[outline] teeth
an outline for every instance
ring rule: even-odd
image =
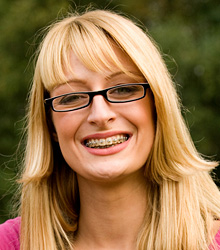
[[[99,146],[105,146],[106,144],[106,140],[104,139],[100,139],[99,142]]]
[[[116,135],[118,136],[109,137],[105,139],[104,138],[100,139],[92,139],[86,140],[85,144],[87,147],[94,148],[105,148],[113,146],[117,144],[119,144],[125,142],[128,138],[128,136],[124,135]]]
[[[99,142],[96,138],[95,142],[95,146],[99,146]]]
[[[107,146],[108,145],[112,145],[112,138],[108,137],[110,138],[107,138],[105,141]]]

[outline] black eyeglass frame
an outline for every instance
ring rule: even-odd
[[[146,90],[151,87],[150,86],[149,83],[145,82],[147,83],[132,83],[117,85],[112,87],[97,91],[79,92],[73,92],[57,96],[49,98],[44,99],[44,103],[46,106],[50,106],[54,112],[68,112],[78,110],[87,107],[91,104],[92,101],[94,96],[99,95],[103,96],[105,99],[106,100],[111,103],[124,103],[136,101],[142,99],[146,96]],[[107,92],[112,89],[120,87],[128,86],[132,86],[130,85],[140,85],[144,88],[144,92],[142,96],[138,98],[130,100],[122,101],[113,101],[108,99]],[[87,104],[81,107],[72,109],[62,110],[58,110],[54,109],[53,104],[53,100],[64,96],[70,95],[71,94],[88,94],[89,96],[89,100]]]

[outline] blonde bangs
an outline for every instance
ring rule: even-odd
[[[114,48],[120,48],[125,53],[124,51],[113,39],[106,31],[98,27],[89,21],[82,18],[73,17],[69,22],[56,23],[48,33],[42,44],[37,64],[44,88],[49,92],[58,85],[65,83],[69,80],[66,75],[67,72],[71,72],[74,77],[74,67],[70,63],[70,52],[72,51],[87,68],[93,71],[102,73],[107,76],[107,72],[113,72],[118,69],[129,75],[135,76],[125,68],[119,60]]]
[[[98,27],[89,21],[83,19],[79,21],[77,20],[71,27],[71,34],[70,32],[71,40],[71,48],[73,52],[82,62],[87,68],[93,71],[97,72],[104,73],[108,71],[113,71],[118,68],[126,72],[126,70],[121,63],[118,58],[113,47],[117,47],[121,49],[112,39],[110,35],[104,30]]]

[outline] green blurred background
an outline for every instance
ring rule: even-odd
[[[185,107],[183,113],[196,146],[199,152],[216,160],[220,160],[220,62],[220,5],[219,0],[117,0],[109,1],[95,0],[93,6],[99,8],[108,8],[126,13],[132,18],[136,17],[147,27],[148,31],[157,43],[164,55],[165,60],[177,86],[178,91]],[[22,135],[27,97],[33,73],[33,67],[31,59],[39,42],[35,35],[38,31],[69,10],[74,9],[78,6],[86,6],[91,2],[84,0],[74,2],[66,0],[0,0],[0,111],[0,211],[0,224],[11,216],[12,206],[12,197],[18,187],[14,184],[19,168],[19,159],[16,150]],[[217,168],[216,172],[219,177],[220,172]]]

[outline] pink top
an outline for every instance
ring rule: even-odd
[[[216,242],[218,245],[219,247],[220,245],[220,228],[215,237]]]
[[[0,225],[0,250],[19,250],[20,248],[19,236],[20,234],[20,217],[16,217],[18,218],[8,220],[4,223]]]
[[[19,236],[20,234],[20,217],[18,217],[14,219],[11,219],[0,225],[0,250],[19,250],[20,248]],[[215,238],[218,248],[216,249],[220,249],[220,228],[215,237]],[[211,245],[210,250],[214,249]]]
[[[220,229],[219,229],[215,237],[216,245],[215,247],[211,246],[210,247],[209,246],[210,250],[215,250],[220,249]]]

